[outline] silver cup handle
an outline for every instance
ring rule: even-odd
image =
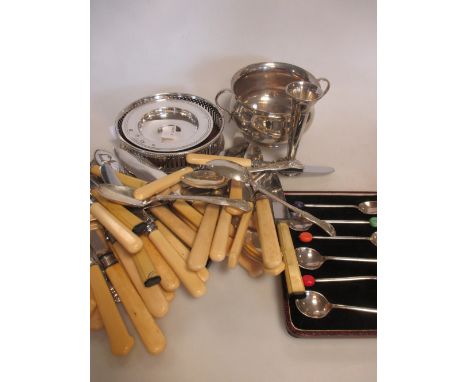
[[[324,78],[318,78],[317,81],[319,83],[320,87],[322,90],[322,95],[316,100],[323,98],[327,92],[328,92],[330,87],[330,83],[328,79]],[[321,85],[321,81],[325,82],[326,85],[324,89]]]
[[[223,89],[217,93],[215,97],[215,101],[216,105],[230,116],[230,121],[232,118],[232,113],[228,110],[221,106],[219,102],[218,103],[218,98],[223,94],[227,92],[233,94],[232,90],[230,89]]]

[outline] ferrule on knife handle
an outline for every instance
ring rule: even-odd
[[[143,283],[140,277],[137,269],[132,259],[132,256],[116,241],[111,247],[119,261],[123,266],[126,272],[143,301],[148,310],[152,315],[153,317],[160,318],[166,315],[169,309],[169,305],[163,294],[160,285],[154,285],[148,288]]]
[[[158,354],[163,351],[166,345],[166,341],[165,337],[151,315],[140,296],[128,277],[120,262],[106,269],[107,275],[117,291],[121,299],[121,301],[127,313],[147,350],[153,354]]]
[[[139,237],[135,234],[113,215],[101,204],[95,201],[90,207],[90,211],[93,216],[113,235],[115,239],[121,243],[128,252],[132,253],[136,253],[141,249],[143,245]]]
[[[134,342],[134,338],[130,335],[116,306],[113,298],[109,290],[106,282],[97,263],[90,266],[90,273],[91,289],[96,300],[97,306],[97,310],[101,317],[108,336],[112,353],[118,355],[125,355],[132,349]]]
[[[283,254],[285,266],[285,276],[288,294],[299,298],[305,298],[305,289],[296,255],[295,248],[292,239],[287,221],[279,221],[277,224],[277,229],[281,247]]]
[[[180,280],[176,274],[159,252],[150,240],[148,236],[144,236],[146,237],[142,237],[145,249],[154,267],[158,273],[161,277],[160,285],[164,290],[169,291],[175,291],[180,285]]]

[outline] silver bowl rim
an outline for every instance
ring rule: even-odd
[[[163,92],[161,93],[156,93],[139,99],[131,103],[120,112],[115,120],[114,127],[115,132],[120,142],[129,147],[133,150],[145,156],[149,156],[154,158],[161,157],[175,157],[184,156],[189,153],[205,149],[218,140],[223,133],[225,121],[221,112],[215,104],[202,97],[187,93],[171,92]],[[174,152],[160,152],[143,149],[128,142],[121,134],[119,130],[119,121],[131,110],[136,106],[143,104],[149,101],[163,98],[168,96],[175,97],[187,97],[195,100],[199,100],[208,104],[216,110],[219,116],[220,125],[219,130],[215,136],[204,144],[203,145],[194,147],[186,150]],[[213,127],[218,127],[215,122]]]
[[[290,114],[288,113],[274,113],[252,108],[249,103],[241,100],[234,90],[235,83],[246,75],[257,72],[268,71],[274,69],[286,69],[292,73],[296,72],[301,77],[312,83],[320,88],[320,84],[316,77],[306,70],[298,66],[292,64],[281,62],[261,62],[248,65],[237,71],[233,76],[231,80],[231,91],[236,101],[238,102],[251,111],[258,115],[281,118]]]

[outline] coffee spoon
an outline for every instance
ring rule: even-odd
[[[316,279],[313,275],[309,275],[302,276],[303,282],[305,287],[313,287],[316,283],[341,282],[367,281],[373,280],[376,281],[378,276],[354,276],[340,277],[324,278],[320,278]]]
[[[356,311],[377,314],[377,309],[371,308],[351,306],[350,305],[334,304],[329,302],[321,293],[315,291],[305,290],[306,297],[302,299],[296,299],[295,303],[298,310],[303,314],[308,317],[317,319],[326,317],[332,309],[339,309]]]
[[[323,256],[316,250],[312,248],[306,247],[300,247],[296,249],[296,256],[300,267],[306,269],[311,270],[315,270],[321,267],[324,262],[329,260],[340,261],[363,262],[372,263],[376,263],[378,259],[366,258],[345,257],[331,256]]]
[[[324,236],[313,236],[313,240],[323,239],[334,240],[368,240],[377,247],[377,232],[374,232],[370,237],[358,236],[336,236],[332,237]]]
[[[298,216],[294,213],[292,213],[292,217],[288,223],[291,229],[298,231],[305,231],[309,229],[313,224],[306,220]],[[368,220],[332,220],[326,219],[325,221],[331,224],[346,224],[369,225],[374,228],[377,228],[377,217],[373,216]]]
[[[361,213],[373,215],[377,214],[377,201],[368,201],[362,202],[357,205],[345,205],[323,204],[312,204],[304,203],[300,201],[297,201],[294,203],[297,207],[302,208],[307,207],[312,208],[316,207],[317,208],[353,208],[358,209]]]

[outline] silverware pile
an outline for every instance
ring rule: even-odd
[[[254,167],[250,159],[233,157],[217,157],[191,153],[184,159],[196,168],[186,167],[168,175],[144,159],[116,147],[116,161],[112,154],[99,151],[95,164],[91,166],[91,247],[92,251],[91,304],[91,327],[95,329],[104,326],[108,335],[112,352],[116,354],[126,354],[134,344],[114,304],[116,297],[120,300],[148,351],[156,355],[164,349],[166,340],[155,320],[168,314],[170,302],[181,284],[195,299],[203,296],[207,290],[206,284],[209,278],[208,263],[225,261],[230,269],[240,265],[252,277],[258,277],[265,273],[276,276],[285,271],[289,293],[297,297],[305,297],[305,292],[289,229],[289,208],[301,217],[323,228],[326,233],[335,235],[333,226],[286,202],[276,170],[295,166],[288,163],[278,163]],[[270,200],[281,208],[272,209]],[[206,194],[197,196],[197,190]]]

